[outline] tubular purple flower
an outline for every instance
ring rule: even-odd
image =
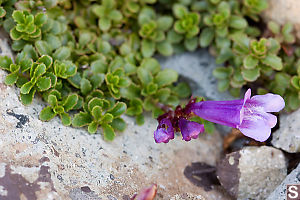
[[[167,118],[165,118],[161,120],[160,119],[159,124],[157,129],[154,133],[154,138],[156,143],[162,143],[160,142],[168,143],[170,139],[174,139],[174,129],[172,125],[171,120]]]
[[[178,124],[179,122],[179,127],[184,141],[189,141],[193,138],[194,139],[196,139],[200,133],[204,132],[204,125],[202,124],[196,123],[198,122],[189,121],[183,118],[180,118]]]
[[[191,112],[204,119],[212,122],[239,129],[243,134],[249,137],[261,142],[267,140],[271,133],[271,129],[275,126],[277,122],[277,117],[267,112],[278,112],[284,108],[285,104],[283,98],[279,95],[269,93],[264,95],[257,95],[250,98],[251,94],[251,89],[248,89],[245,94],[244,99],[239,100],[225,101],[204,101],[193,104],[190,109]]]

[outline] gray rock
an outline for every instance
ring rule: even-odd
[[[128,127],[124,133],[119,133],[113,142],[104,141],[101,134],[89,135],[85,129],[78,129],[63,126],[57,116],[49,122],[43,122],[38,119],[39,113],[45,105],[37,96],[29,107],[22,105],[18,98],[20,90],[14,86],[6,86],[3,82],[7,73],[0,69],[0,195],[0,199],[8,199],[5,197],[11,197],[10,199],[94,199],[120,199],[130,197],[141,189],[154,183],[158,184],[158,199],[169,199],[175,195],[190,193],[201,196],[207,199],[231,199],[216,188],[208,192],[202,188],[192,184],[183,174],[185,167],[193,162],[204,162],[215,166],[222,150],[222,139],[219,133],[201,135],[199,139],[188,142],[183,141],[178,137],[166,144],[155,144],[152,133],[156,129],[157,121],[147,116],[143,126],[137,126],[134,119],[124,116]],[[0,45],[6,43],[1,38]],[[7,52],[2,49],[8,46],[1,46],[2,52]],[[15,185],[21,186],[16,189]]]
[[[286,194],[287,184],[300,184],[300,163],[297,168],[292,171],[284,180],[270,195],[266,200],[281,200],[286,198]]]
[[[300,125],[299,121],[300,117],[300,109],[298,109],[298,110],[288,115],[281,115],[280,120],[280,128],[276,131],[273,134],[272,140],[271,142],[275,147],[280,148],[287,152],[292,153],[300,152]]]
[[[181,80],[185,81],[189,83],[192,89],[194,95],[198,96],[202,96],[208,99],[213,100],[230,100],[234,98],[227,92],[222,93],[218,92],[217,85],[217,79],[211,74],[216,67],[216,65],[214,57],[210,55],[207,49],[201,49],[194,52],[187,52],[171,56],[172,57],[157,57],[163,69],[164,68],[170,68],[175,70],[180,74]]]
[[[261,147],[246,147],[239,151],[228,154],[226,156],[219,164],[217,168],[217,174],[222,186],[233,196],[238,199],[265,199],[281,182],[285,178],[287,171],[285,159],[283,153],[279,150],[271,147],[263,146]]]
[[[193,95],[198,96],[202,96],[208,99],[213,100],[230,100],[234,99],[229,92],[219,92],[217,88],[217,80],[212,73],[216,66],[215,60],[213,56],[209,54],[208,49],[201,49],[194,52],[187,52],[180,54],[174,55],[170,57],[157,57],[163,69],[164,68],[170,68],[175,70],[179,73],[180,77],[180,81],[184,81],[189,83],[193,92]],[[222,134],[230,132],[231,128],[225,126],[217,125],[217,127]]]

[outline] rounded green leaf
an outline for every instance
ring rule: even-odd
[[[211,43],[214,38],[214,29],[209,27],[205,28],[204,28],[201,33],[200,35],[199,42],[201,47],[206,47],[211,44]]]
[[[92,85],[91,85],[90,81],[85,78],[82,78],[80,82],[80,89],[82,94],[85,95],[89,93],[92,89]]]
[[[168,85],[177,81],[178,77],[178,73],[175,70],[171,69],[165,69],[161,71],[155,76],[154,81],[158,86],[158,87],[162,87],[163,86]]]
[[[26,83],[22,86],[20,90],[21,94],[29,94],[31,90],[34,85],[33,86],[32,82],[28,82]]]
[[[243,60],[243,64],[246,69],[254,69],[258,64],[259,60],[251,55],[246,56]]]
[[[73,109],[74,107],[77,103],[78,99],[78,95],[76,94],[70,94],[72,95],[68,95],[68,96],[64,101],[63,106],[66,112],[67,112]]]
[[[60,113],[59,115],[63,125],[66,126],[67,126],[71,125],[71,121],[72,122],[70,117],[69,114],[62,112],[64,113]]]
[[[100,18],[98,24],[99,28],[103,31],[107,31],[109,30],[111,26],[111,22],[110,19],[106,18],[102,17],[104,18]]]
[[[38,26],[42,26],[47,20],[47,15],[44,13],[39,13],[37,14],[36,15],[34,21],[34,23]]]
[[[119,117],[121,115],[125,112],[126,112],[126,108],[127,108],[126,104],[122,102],[117,102],[114,106],[113,108],[108,111],[107,112],[111,114],[115,117]]]
[[[267,65],[274,69],[280,71],[278,70],[282,70],[283,66],[282,63],[282,59],[279,57],[273,54],[269,54],[264,58],[263,57],[262,62]]]
[[[57,114],[53,112],[52,108],[48,106],[49,107],[45,107],[41,112],[39,115],[39,119],[43,121],[48,121],[55,117],[56,115]]]
[[[297,76],[293,76],[291,80],[291,82],[292,86],[296,88],[298,90],[300,90],[300,78]]]
[[[242,75],[245,80],[251,82],[255,81],[260,75],[260,70],[259,68],[255,68],[253,69],[242,69]]]
[[[236,29],[242,29],[246,28],[248,24],[245,18],[238,16],[234,15],[230,17],[229,26]]]
[[[72,121],[72,125],[75,127],[81,127],[86,126],[92,122],[92,119],[90,114],[85,112],[81,112],[77,114],[76,114],[73,119]]]
[[[92,112],[92,115],[96,121],[99,121],[101,118],[102,114],[102,110],[100,106],[94,106],[92,109],[91,114]]]
[[[171,44],[172,43],[170,43],[166,40],[157,44],[157,48],[158,52],[164,56],[171,56],[173,53],[173,48]]]
[[[5,82],[6,85],[12,85],[16,83],[18,79],[18,73],[12,73],[8,75],[7,75],[4,82]]]
[[[144,40],[146,39],[142,40],[142,43],[141,50],[144,57],[150,57],[154,54],[155,50],[155,43],[149,40]]]
[[[88,132],[91,134],[95,134],[98,128],[98,123],[94,121],[92,122],[88,125]]]
[[[11,57],[10,59],[8,56],[0,56],[0,68],[8,71],[10,70],[10,66],[12,63]]]
[[[115,133],[113,129],[110,125],[106,124],[103,124],[102,126],[104,139],[109,140],[107,141],[112,141],[114,139],[115,135]]]
[[[61,47],[54,52],[53,57],[56,60],[61,60],[61,61],[65,60],[69,58],[71,54],[71,50],[67,47],[63,46],[64,47]]]
[[[42,77],[38,78],[36,85],[38,87],[38,91],[44,91],[48,90],[51,86],[51,79],[48,77]]]
[[[22,93],[20,94],[21,100],[21,101],[24,105],[28,105],[32,103],[33,98],[36,91],[37,90],[33,89],[27,94],[22,94]]]
[[[112,127],[114,129],[121,132],[125,130],[127,125],[126,126],[126,122],[121,118],[117,118],[113,119],[113,120],[111,124],[110,124]]]

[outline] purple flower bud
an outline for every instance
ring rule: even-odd
[[[168,143],[170,139],[174,139],[174,129],[172,125],[171,120],[167,118],[165,118],[161,120],[160,119],[159,124],[157,129],[154,133],[154,138],[156,143],[162,143],[160,142]]]
[[[196,123],[198,122],[189,121],[183,118],[180,118],[179,121],[179,127],[184,141],[189,141],[193,138],[194,139],[196,139],[200,133],[204,132],[204,125],[202,124]]]
[[[195,114],[204,119],[212,122],[232,127],[237,128],[245,135],[254,139],[261,142],[267,140],[271,133],[271,129],[275,126],[277,122],[277,117],[267,112],[278,112],[284,108],[285,104],[283,98],[279,95],[271,94],[261,95],[257,95],[251,98],[251,89],[248,89],[245,94],[244,99],[240,100],[224,101],[204,101],[193,104],[190,109]]]

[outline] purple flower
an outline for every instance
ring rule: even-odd
[[[163,118],[163,119],[159,121],[159,124],[157,129],[154,133],[154,138],[156,143],[160,143],[162,142],[166,143],[169,142],[170,139],[174,139],[174,129],[172,125],[171,120],[167,118]]]
[[[244,99],[239,100],[225,101],[204,101],[193,104],[189,109],[197,115],[202,118],[209,121],[239,129],[243,134],[258,141],[263,141],[267,140],[271,133],[271,129],[275,126],[277,122],[277,117],[267,112],[278,112],[284,108],[285,104],[283,98],[279,95],[269,93],[265,95],[257,95],[250,98],[251,94],[251,89],[248,89],[245,94]]]
[[[180,118],[178,124],[179,122],[179,127],[184,141],[189,141],[193,138],[194,139],[196,139],[200,133],[204,132],[204,125],[202,124],[196,123],[198,122],[189,121],[183,118]]]

